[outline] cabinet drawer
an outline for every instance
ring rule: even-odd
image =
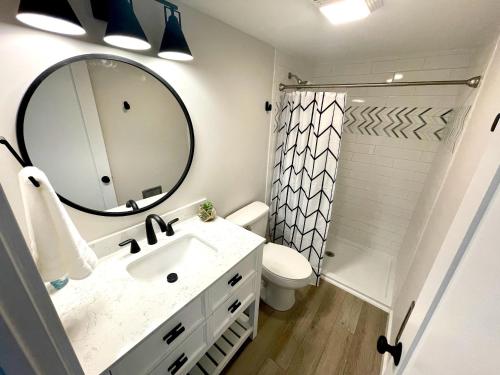
[[[209,342],[211,343],[221,335],[244,309],[253,301],[256,295],[255,292],[255,277],[251,277],[232,294],[214,313],[209,320]]]
[[[184,341],[204,320],[203,309],[203,301],[201,296],[194,300],[155,331],[120,359],[111,369],[113,375],[137,375],[144,374],[163,358],[170,353]],[[133,324],[133,317],[131,317],[131,324]]]
[[[256,258],[254,252],[239,263],[213,284],[208,293],[209,311],[214,311],[226,300],[233,291],[237,289],[256,273]]]
[[[149,374],[152,375],[182,375],[187,373],[205,353],[208,349],[208,346],[206,338],[206,326],[202,325],[164,360]]]

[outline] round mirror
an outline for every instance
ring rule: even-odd
[[[147,68],[131,60],[107,55],[83,55],[59,63],[43,72],[30,86],[21,103],[17,121],[17,137],[22,156],[26,162],[44,171],[63,202],[85,212],[108,216],[123,216],[145,211],[166,200],[181,184],[189,171],[194,151],[194,138],[192,124],[187,109],[177,93],[166,81]]]

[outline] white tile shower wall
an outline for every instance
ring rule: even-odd
[[[484,123],[484,106],[480,100],[476,101],[478,94],[481,95],[481,85],[478,90],[466,89],[458,100],[457,107],[472,106],[462,132],[456,136],[457,140],[451,148],[445,143],[440,147],[422,195],[419,201],[410,225],[412,230],[408,231],[398,260],[394,291],[392,323],[392,331],[389,337],[394,337],[411,301],[417,298],[437,255],[443,240],[447,233],[482,153],[477,151],[489,140],[489,131],[479,126]],[[485,46],[475,58],[470,67],[470,75],[484,75],[487,67],[491,78],[498,77],[500,37],[497,42]],[[475,112],[475,106],[481,109]]]
[[[432,213],[448,170],[451,164],[453,155],[460,140],[466,118],[459,118],[459,120],[451,124],[450,134],[444,141],[438,150],[423,191],[413,215],[409,228],[405,236],[399,258],[397,262],[394,294],[395,302],[407,298],[400,291],[404,289],[406,295],[416,295],[418,291],[404,287],[407,278],[410,273],[416,258],[415,258],[425,234]],[[468,76],[483,75],[487,64],[495,47],[494,43],[484,47],[473,60],[468,70]],[[476,97],[478,90],[465,88],[457,99],[456,108],[459,116],[465,116],[468,112]],[[398,320],[405,311],[395,311]],[[409,302],[399,303],[404,308]]]
[[[342,140],[340,163],[337,178],[337,187],[335,193],[331,230],[330,234],[367,250],[384,252],[396,256],[399,250],[414,209],[435,155],[439,142],[429,141],[407,140],[378,136],[356,135],[345,133]]]
[[[442,143],[429,139],[390,138],[386,135],[376,136],[350,134],[344,130],[334,204],[332,232],[334,242],[338,239],[346,241],[368,251],[381,251],[397,257],[410,227],[417,203],[423,190],[437,152]],[[385,57],[362,62],[316,63],[311,76],[313,82],[384,82],[396,73],[402,73],[404,81],[459,79],[468,78],[471,73],[470,67],[475,51],[447,51],[407,57]],[[426,86],[422,87],[382,88],[357,88],[348,90],[348,105],[355,106],[453,108],[464,89],[460,87],[441,87]]]
[[[358,82],[383,82],[393,77],[394,73],[402,73],[404,81],[463,79],[470,78],[471,73],[470,66],[478,51],[472,50],[453,50],[449,51],[432,52],[411,56],[382,57],[361,62],[355,61],[319,62],[315,64],[311,76],[312,82],[337,82],[341,83]],[[410,106],[453,107],[462,90],[461,86],[422,86],[420,87],[364,88],[355,88],[347,90],[349,104],[354,99],[364,100],[364,105],[390,106]]]

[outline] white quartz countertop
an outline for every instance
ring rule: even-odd
[[[52,300],[85,374],[94,375],[100,374],[167,320],[180,310],[246,256],[264,242],[263,238],[220,218],[208,223],[204,223],[196,217],[174,224],[175,236],[167,237],[162,233],[157,233],[158,243],[154,245],[148,245],[145,239],[139,241],[142,251],[137,254],[130,254],[128,246],[100,259],[96,269],[88,278],[79,281],[71,280],[62,290],[50,290]],[[127,265],[134,260],[180,237],[190,233],[217,249],[213,262],[189,276],[189,281],[183,280],[183,275],[179,275],[179,282],[169,284],[164,279],[153,281],[141,281],[133,278],[126,270]]]

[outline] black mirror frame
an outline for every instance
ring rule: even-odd
[[[85,207],[73,202],[58,194],[59,199],[65,204],[83,212],[95,215],[112,217],[127,216],[138,214],[149,210],[157,206],[167,200],[178,189],[185,179],[190,169],[194,154],[195,143],[192,122],[188,111],[184,103],[178,94],[169,83],[156,73],[143,65],[132,60],[119,56],[104,54],[85,54],[72,57],[59,62],[44,71],[31,83],[23,97],[19,106],[16,123],[16,131],[18,146],[22,157],[28,166],[34,166],[29,156],[24,138],[24,120],[27,108],[31,98],[38,87],[48,76],[60,68],[74,62],[95,59],[102,59],[116,61],[128,64],[138,68],[153,76],[165,86],[177,100],[186,118],[188,127],[190,142],[190,149],[187,164],[177,183],[161,198],[149,205],[134,211],[114,212],[99,211]]]

